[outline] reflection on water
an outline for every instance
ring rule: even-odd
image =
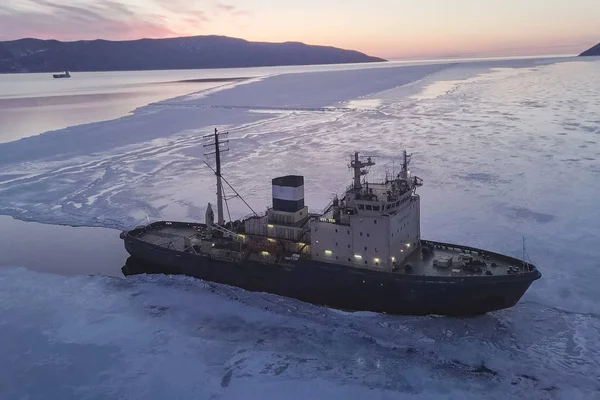
[[[184,95],[193,92],[212,88],[224,84],[223,82],[174,82],[158,84],[134,85],[120,87],[114,86],[98,88],[96,93],[90,93],[86,88],[81,94],[75,90],[69,93],[47,94],[31,97],[9,97],[0,95],[0,119],[2,126],[0,133],[0,143],[12,141],[49,131],[60,129],[76,125],[113,119],[123,116],[137,108],[153,102]]]
[[[52,225],[20,221],[8,216],[0,216],[0,266],[23,267],[38,271],[56,273],[66,275],[79,275],[96,274],[123,277],[120,269],[124,264],[128,255],[119,236],[119,231],[113,229]]]
[[[149,263],[140,259],[136,258],[130,255],[121,269],[122,274],[125,276],[137,275],[142,274],[183,274],[183,271],[178,271],[175,266],[171,267],[166,267],[162,265]]]

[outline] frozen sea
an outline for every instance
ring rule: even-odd
[[[334,193],[341,193],[351,177],[346,162],[355,149],[377,158],[376,175],[392,168],[404,147],[413,153],[412,172],[425,180],[422,190],[422,237],[485,248],[521,257],[522,237],[526,239],[528,255],[543,273],[516,307],[477,318],[405,317],[340,312],[266,294],[257,294],[184,277],[142,276],[124,278],[95,274],[68,276],[41,271],[48,258],[40,256],[37,270],[14,259],[13,266],[0,269],[0,399],[192,398],[327,399],[337,398],[426,399],[600,399],[600,191],[600,60],[568,58],[463,62],[275,73],[149,104],[117,119],[73,126],[0,144],[0,213],[23,220],[101,229],[124,229],[148,219],[202,219],[207,202],[214,202],[215,185],[212,173],[204,164],[203,136],[215,128],[230,132],[230,149],[223,161],[223,175],[258,212],[269,204],[271,178],[280,174],[304,174],[306,202],[313,212],[324,208]],[[102,254],[114,249],[96,233],[69,236]],[[233,219],[249,212],[240,201],[229,203]],[[29,239],[33,255],[45,235],[32,235]]]

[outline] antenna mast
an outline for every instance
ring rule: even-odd
[[[411,155],[407,155],[406,150],[403,150],[403,158],[402,167],[400,175],[400,178],[406,180],[408,179],[408,168],[411,160],[412,154]]]
[[[230,150],[228,149],[221,149],[220,146],[229,144],[229,140],[220,140],[220,136],[226,137],[229,133],[219,133],[216,128],[214,134],[203,136],[206,138],[212,138],[213,142],[204,145],[204,148],[214,148],[214,150],[205,154],[205,156],[214,154],[216,161],[216,168],[214,171],[217,178],[217,211],[218,225],[224,225],[223,206],[223,195],[222,182],[220,158],[221,153]]]
[[[351,158],[350,166],[348,166],[354,170],[354,182],[353,186],[355,190],[360,190],[362,187],[360,180],[361,176],[367,173],[361,169],[375,165],[371,158],[372,157],[367,157],[366,161],[359,159],[359,153],[355,151],[353,159]]]

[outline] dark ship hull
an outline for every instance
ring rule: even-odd
[[[533,282],[541,277],[541,273],[528,263],[527,270],[517,274],[484,275],[463,277],[447,276],[428,276],[355,268],[311,260],[298,260],[291,266],[245,261],[239,263],[213,259],[209,257],[173,250],[143,241],[124,232],[122,236],[127,251],[131,256],[123,270],[124,275],[143,273],[181,274],[213,282],[234,286],[250,291],[265,292],[296,299],[310,303],[349,311],[368,311],[404,315],[439,315],[466,316],[477,315],[514,306]],[[519,265],[522,261],[503,255],[485,252],[511,265]],[[455,249],[477,252],[482,250],[466,247],[423,241],[429,245],[450,246]]]

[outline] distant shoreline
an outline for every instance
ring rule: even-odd
[[[237,68],[296,65],[364,63],[369,62],[381,62],[386,60],[356,51],[327,46],[317,46],[294,42],[273,43],[253,42],[231,37],[210,35],[159,39],[144,39],[128,41],[99,40],[66,42],[28,38],[10,41],[0,41],[1,56],[0,61],[0,72],[52,72],[68,70],[72,72],[91,71],[116,71],[190,69]]]

